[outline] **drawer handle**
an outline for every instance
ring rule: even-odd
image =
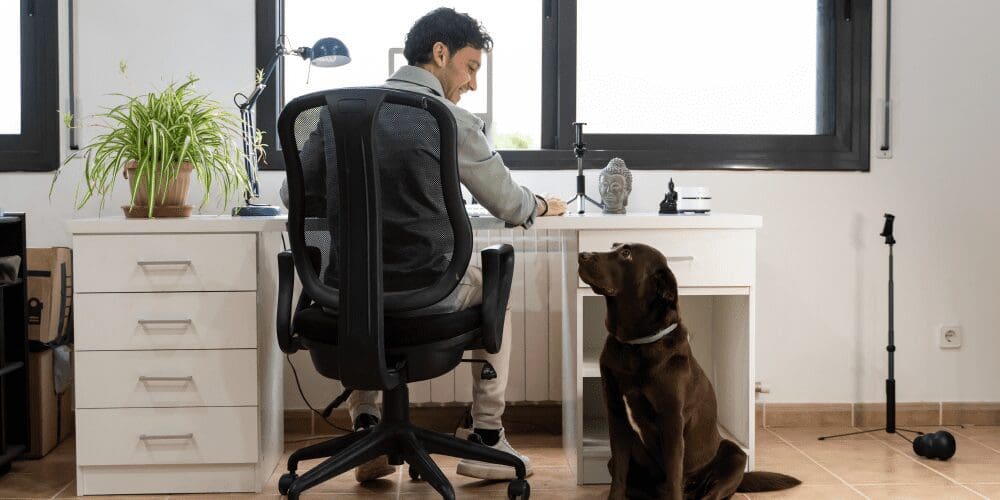
[[[143,383],[148,382],[193,382],[193,376],[164,376],[160,377],[156,376],[139,376],[138,381]]]
[[[184,319],[141,319],[137,320],[138,324],[143,326],[148,325],[156,325],[179,324],[192,324],[193,320],[189,318]]]
[[[695,257],[691,256],[668,256],[666,258],[668,262],[689,261],[693,261]]]
[[[137,265],[142,266],[191,266],[192,262],[191,260],[156,260],[154,261],[137,261]]]
[[[186,433],[188,434],[158,435],[151,435],[143,434],[139,436],[139,439],[143,441],[154,440],[189,440],[194,438],[193,433]]]

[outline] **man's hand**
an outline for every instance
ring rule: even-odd
[[[536,195],[536,205],[535,216],[556,216],[563,215],[566,211],[567,207],[566,202],[557,196],[544,194]]]

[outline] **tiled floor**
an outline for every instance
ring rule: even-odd
[[[771,428],[757,430],[758,468],[794,475],[803,481],[802,485],[784,492],[748,495],[737,494],[736,498],[798,498],[821,499],[870,498],[958,499],[965,498],[1000,498],[1000,427],[950,427],[958,442],[957,453],[949,462],[929,461],[913,454],[909,443],[895,435],[876,433],[820,442],[815,437],[854,430],[849,428],[824,427],[820,428]],[[0,478],[0,498],[72,498],[75,494],[74,444],[70,439],[41,461],[16,461],[11,472]],[[510,435],[513,445],[530,456],[535,464],[535,473],[530,479],[533,498],[596,499],[606,498],[607,486],[576,487],[562,452],[559,436],[540,434]],[[332,480],[309,492],[305,497],[343,499],[355,498],[420,499],[440,498],[424,483],[410,481],[403,467],[395,476],[361,486],[354,482],[351,473]],[[439,458],[438,462],[451,480],[459,498],[505,498],[506,484],[475,481],[454,474],[455,459]],[[263,493],[256,495],[171,495],[169,499],[279,499],[275,486],[283,469],[280,465]],[[298,448],[310,441],[286,443],[286,451]],[[166,496],[130,496],[126,499],[166,499]],[[300,471],[311,465],[307,461]]]

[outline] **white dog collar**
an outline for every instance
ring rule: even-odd
[[[655,334],[641,338],[624,341],[622,343],[633,345],[649,344],[658,341],[666,335],[675,330],[678,325],[679,324],[675,323],[669,326],[665,329]]]

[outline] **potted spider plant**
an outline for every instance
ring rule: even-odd
[[[84,173],[76,192],[76,209],[81,208],[94,197],[99,198],[101,209],[113,190],[120,175],[128,180],[130,196],[128,205],[122,207],[126,217],[188,217],[194,208],[186,203],[191,175],[205,187],[201,207],[206,204],[214,185],[221,189],[222,204],[227,205],[234,195],[244,193],[250,186],[243,164],[243,152],[234,146],[234,138],[239,137],[240,125],[235,117],[206,95],[197,93],[193,87],[198,78],[190,76],[181,84],[171,83],[161,91],[137,96],[118,94],[124,102],[95,115],[103,132],[63,163],[63,168],[76,156],[82,155]],[[255,134],[254,155],[262,151],[259,134]]]

